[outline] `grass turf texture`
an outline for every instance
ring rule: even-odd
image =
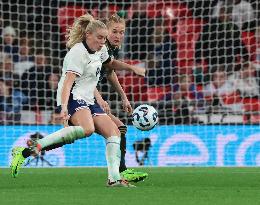
[[[167,205],[171,204],[182,205],[210,205],[214,204],[225,205],[249,205],[260,204],[260,168],[156,168],[136,169],[142,171],[147,171],[150,177],[144,182],[140,182],[136,184],[139,187],[130,189],[124,188],[109,188],[105,187],[106,177],[107,173],[105,168],[52,168],[50,169],[22,169],[22,171],[16,179],[11,178],[10,169],[0,169],[0,204],[3,205],[24,205],[22,204],[31,205],[60,205],[97,205],[101,204],[114,205],[125,205],[129,204],[136,205],[158,204]]]

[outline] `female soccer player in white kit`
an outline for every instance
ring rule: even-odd
[[[25,159],[31,155],[35,150],[38,152],[42,150],[47,150],[59,147],[65,144],[73,143],[74,141],[91,135],[95,131],[106,138],[106,156],[108,168],[108,186],[119,186],[128,187],[133,186],[121,179],[119,172],[120,156],[120,133],[117,127],[110,117],[106,115],[101,107],[95,103],[94,94],[100,74],[102,64],[109,68],[131,70],[140,75],[144,75],[145,71],[144,69],[126,64],[117,60],[113,60],[109,57],[105,43],[108,32],[105,24],[98,20],[94,20],[92,16],[88,15],[83,15],[76,20],[73,25],[68,36],[67,47],[70,49],[64,59],[62,76],[59,83],[57,94],[57,105],[61,107],[61,116],[65,122],[68,120],[75,126],[66,127],[51,134],[37,141],[34,151],[28,148],[17,147],[13,149],[13,157],[11,167],[13,177],[16,177]]]

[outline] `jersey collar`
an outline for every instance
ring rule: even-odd
[[[112,46],[108,39],[106,39],[106,43],[108,47],[114,49],[118,49],[119,51],[120,47],[119,45],[119,47],[115,46]]]
[[[96,52],[92,50],[91,50],[87,44],[86,41],[82,41],[82,42],[84,46],[90,54],[94,54]]]

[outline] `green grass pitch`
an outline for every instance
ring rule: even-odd
[[[39,169],[29,169],[23,169],[17,179],[11,178],[10,169],[0,169],[0,205],[93,205],[105,204],[108,205],[147,205],[151,204],[156,205],[236,205],[260,205],[260,168],[149,168],[137,169],[149,172],[149,177],[146,181],[137,183],[137,188],[109,188],[105,187],[107,173],[105,168],[61,168]]]

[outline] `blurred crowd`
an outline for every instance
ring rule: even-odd
[[[161,123],[172,124],[191,124],[202,123],[194,115],[194,113],[236,113],[244,116],[244,123],[252,123],[252,116],[260,116],[260,103],[259,99],[260,89],[260,39],[259,8],[258,1],[234,0],[224,0],[204,1],[198,0],[188,1],[169,1],[165,0],[151,1],[144,0],[120,1],[116,4],[93,1],[95,3],[71,3],[67,1],[29,1],[25,4],[18,4],[13,1],[4,1],[0,3],[1,8],[0,22],[1,26],[0,55],[0,124],[15,124],[26,123],[23,113],[30,112],[35,113],[34,123],[40,124],[45,123],[40,116],[45,112],[50,113],[46,123],[58,123],[55,119],[56,114],[55,105],[56,92],[62,65],[62,60],[66,52],[65,43],[65,37],[66,28],[73,22],[74,18],[88,12],[96,18],[103,18],[120,11],[125,18],[127,23],[125,39],[120,56],[125,62],[138,64],[147,68],[147,75],[144,79],[125,72],[118,73],[119,79],[129,99],[136,103],[142,103],[147,101],[155,105],[159,111]],[[118,100],[112,88],[110,88],[105,80],[100,88],[108,101]]]

